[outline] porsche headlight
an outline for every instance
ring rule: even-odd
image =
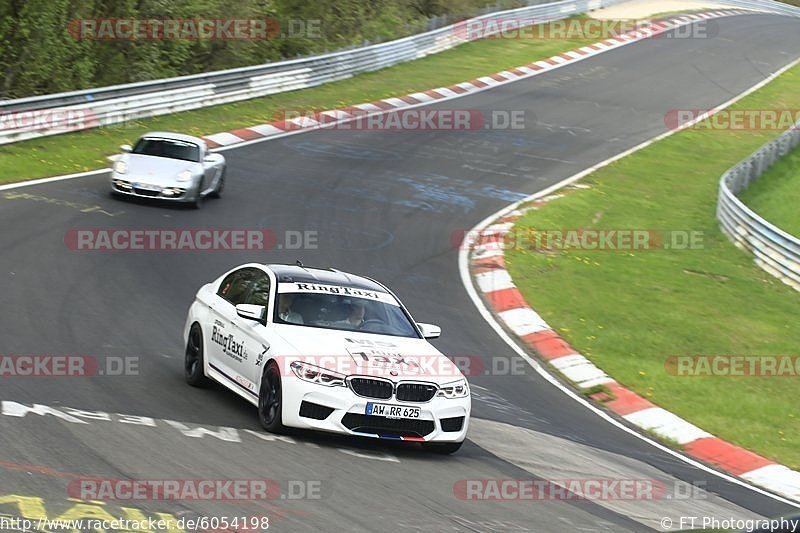
[[[339,373],[324,369],[320,367],[299,361],[294,361],[289,365],[295,375],[302,380],[313,383],[325,386],[345,386],[345,375]]]
[[[466,397],[469,393],[469,388],[466,379],[462,379],[441,385],[437,394],[438,397],[451,398],[459,398]]]
[[[114,171],[119,174],[126,174],[127,172],[127,164],[125,161],[119,160],[114,164]]]
[[[177,181],[182,182],[188,181],[192,179],[192,174],[190,170],[184,170],[177,175]]]

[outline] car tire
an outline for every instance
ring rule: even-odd
[[[282,382],[278,364],[273,360],[268,363],[263,371],[259,393],[258,410],[259,421],[264,429],[272,433],[282,433],[285,429],[282,423]]]
[[[436,453],[444,455],[452,454],[458,451],[463,445],[463,441],[458,442],[436,443],[426,443],[422,446],[427,450]]]
[[[198,192],[194,199],[190,202],[190,206],[194,209],[195,209],[199,210],[202,206],[204,201],[204,197],[198,190]]]
[[[211,197],[216,198],[221,198],[224,189],[225,183],[225,173],[226,169],[223,167],[220,174],[216,188],[210,194]]]
[[[185,379],[188,384],[195,387],[207,387],[212,381],[204,375],[204,369],[203,336],[199,324],[194,323],[191,328],[188,336],[184,363]]]

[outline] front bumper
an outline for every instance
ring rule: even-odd
[[[452,399],[435,397],[428,402],[405,402],[394,399],[384,400],[367,398],[356,395],[349,387],[327,387],[301,380],[293,376],[283,376],[282,421],[285,426],[367,437],[420,442],[461,442],[466,438],[471,408],[470,396]],[[368,402],[383,403],[420,408],[420,419],[395,419],[365,415]]]
[[[196,193],[193,182],[189,182],[167,186],[159,186],[147,183],[143,180],[138,180],[126,174],[120,174],[113,171],[110,181],[111,190],[116,193],[135,197],[157,199],[162,200],[184,202],[192,200]]]

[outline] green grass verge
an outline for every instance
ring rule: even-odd
[[[789,233],[796,236],[800,236],[800,147],[772,166],[769,170],[750,185],[740,196],[743,202],[765,219]]]
[[[723,172],[775,136],[775,132],[739,132],[699,128],[681,132],[598,171],[582,180],[590,188],[577,188],[560,198],[519,218],[516,230],[565,228],[690,230],[703,232],[703,249],[623,252],[607,251],[564,251],[549,255],[519,246],[506,255],[512,277],[530,304],[569,342],[617,380],[656,403],[712,433],[794,468],[800,468],[800,377],[765,378],[677,377],[666,371],[665,362],[670,355],[769,354],[800,355],[800,295],[753,265],[752,257],[732,245],[718,229],[715,212],[718,183]],[[800,67],[796,67],[739,103],[741,109],[796,108],[800,105]]]
[[[198,135],[215,133],[277,120],[282,110],[306,112],[337,108],[457,83],[542,59],[589,44],[587,40],[571,40],[489,39],[464,44],[446,52],[319,87],[137,121],[90,131],[53,136],[0,146],[0,183],[89,170],[107,166],[106,156],[116,153],[119,145],[130,142],[143,133],[154,130],[173,130]]]

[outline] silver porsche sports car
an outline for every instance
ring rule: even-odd
[[[221,154],[211,153],[203,140],[197,137],[169,132],[151,132],[142,136],[133,147],[126,145],[119,146],[123,153],[114,162],[111,178],[111,194],[150,198],[188,203],[199,209],[205,197],[220,197],[225,185],[226,160]]]

